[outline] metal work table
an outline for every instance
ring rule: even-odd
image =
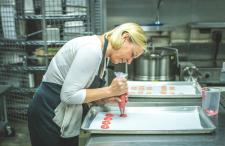
[[[120,145],[127,146],[179,146],[224,146],[225,142],[225,111],[221,106],[219,114],[217,117],[211,119],[215,125],[217,127],[215,132],[210,134],[194,134],[170,135],[116,135],[96,134],[92,134],[88,140],[86,144],[86,146],[122,146]]]

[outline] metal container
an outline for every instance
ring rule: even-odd
[[[178,66],[179,62],[178,57],[178,50],[173,48],[156,48],[149,51],[148,51],[134,61],[134,80],[144,81],[148,80],[167,81],[171,81],[175,80],[176,75],[178,71]]]
[[[59,28],[52,28],[50,25],[47,29],[46,27],[46,37],[47,35],[46,39],[49,41],[59,41],[60,39],[60,32]],[[44,36],[42,36],[43,38],[44,40]]]
[[[35,87],[34,74],[32,73],[28,73],[28,77],[29,85],[30,88],[34,88]]]

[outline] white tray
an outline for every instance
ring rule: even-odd
[[[128,88],[129,97],[137,97],[150,98],[154,97],[161,98],[197,98],[201,97],[201,89],[200,85],[196,82],[186,82],[182,81],[168,82],[160,82],[142,81],[128,81],[128,85],[129,89]]]
[[[92,107],[85,118],[81,128],[92,133],[118,134],[176,134],[181,133],[179,134],[186,133],[210,133],[214,131],[216,127],[212,123],[209,118],[205,115],[201,108],[197,106],[176,106],[154,107],[145,107],[136,105],[138,106],[132,107],[126,107],[127,118],[123,118],[119,117],[119,112],[118,107],[111,106],[105,107]],[[102,121],[104,121],[105,113],[112,113],[114,117],[110,120],[109,129],[101,129]]]

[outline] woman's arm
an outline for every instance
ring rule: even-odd
[[[94,101],[104,98],[112,97],[120,95],[126,93],[128,91],[127,80],[125,79],[115,78],[112,82],[110,86],[101,88],[93,89],[86,89],[86,97],[84,102],[88,103]]]
[[[66,103],[69,104],[81,104],[85,102],[86,103],[98,100],[104,98],[120,95],[127,92],[128,89],[126,79],[122,79],[116,78],[112,81],[111,86],[94,89],[87,89],[88,85],[93,79],[96,74],[95,73],[97,72],[101,59],[100,54],[102,53],[100,49],[99,50],[95,48],[94,49],[92,45],[86,45],[87,48],[83,48],[79,50],[78,51],[73,61],[65,79],[61,90],[61,100]]]
[[[66,103],[69,104],[81,104],[84,102],[86,95],[86,89],[90,84],[92,80],[93,80],[96,73],[101,60],[101,53],[102,53],[100,48],[94,44],[89,43],[84,46],[78,50],[74,56],[74,59],[66,76],[62,86],[61,93],[61,100]]]

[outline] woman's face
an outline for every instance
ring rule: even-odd
[[[115,49],[111,49],[111,50],[108,56],[113,64],[125,63],[129,64],[132,63],[133,59],[139,57],[144,51],[144,49],[134,44],[130,41],[129,42],[129,38],[126,37],[121,39],[124,39],[124,41],[120,48],[116,50]]]

